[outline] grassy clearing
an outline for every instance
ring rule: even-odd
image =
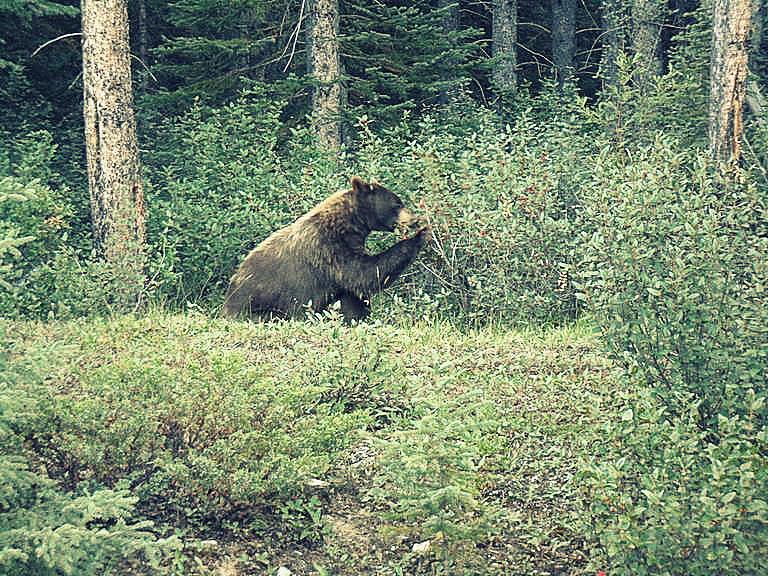
[[[513,574],[586,574],[589,554],[575,525],[583,510],[574,476],[580,459],[589,456],[598,442],[617,379],[587,325],[545,331],[459,330],[447,324],[341,326],[335,322],[255,324],[155,313],[148,316],[62,322],[2,322],[0,331],[11,369],[29,375],[12,385],[33,404],[21,427],[24,445],[36,467],[69,490],[84,491],[99,486],[128,489],[139,498],[139,513],[154,521],[159,535],[178,534],[184,547],[164,565],[171,573],[265,574],[284,564],[296,574]],[[413,552],[413,544],[427,542],[425,553]]]

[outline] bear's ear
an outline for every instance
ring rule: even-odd
[[[351,179],[351,185],[354,190],[359,193],[363,193],[370,192],[371,188],[369,184],[365,183],[359,176],[353,176]]]

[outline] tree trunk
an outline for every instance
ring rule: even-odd
[[[752,54],[756,54],[760,52],[762,46],[765,11],[765,0],[753,0],[752,34],[750,41],[750,49]]]
[[[552,0],[552,43],[553,61],[558,84],[561,88],[564,83],[571,81],[574,73],[575,37],[575,20],[576,0]]]
[[[143,285],[144,276],[145,212],[133,106],[129,45],[127,0],[83,0],[82,6],[84,111],[87,169],[95,243],[100,254],[112,265],[124,296],[130,300],[137,298]]]
[[[149,76],[144,67],[149,67],[148,54],[148,38],[147,21],[146,0],[138,0],[138,55],[141,62],[141,71],[139,76],[140,80],[139,82],[140,94],[144,94],[147,89]]]
[[[764,78],[763,72],[766,62],[766,54],[762,51],[764,22],[765,18],[766,0],[753,0],[753,6],[752,27],[750,39],[749,56],[749,69],[751,74],[760,78]]]
[[[340,52],[338,35],[339,29],[339,0],[308,0],[309,6],[307,37],[308,64],[309,72],[316,84],[312,96],[312,122],[317,135],[319,144],[330,151],[339,152],[341,145],[341,106],[342,102],[341,69]]]
[[[665,9],[662,5],[662,0],[633,0],[631,8],[632,12],[632,41],[634,52],[636,56],[636,65],[634,80],[641,89],[646,89],[663,71],[661,48],[661,31],[665,16]]]
[[[713,18],[712,49],[710,75],[710,98],[708,131],[710,155],[717,165],[724,169],[737,164],[741,156],[741,145],[743,134],[743,111],[746,93],[748,46],[752,8],[750,0],[713,0]]]
[[[439,0],[438,5],[439,9],[444,10],[442,14],[442,28],[446,36],[450,38],[455,35],[459,28],[459,0]],[[456,95],[455,89],[445,87],[440,89],[437,101],[441,104],[445,104],[455,99]]]
[[[605,88],[616,87],[618,82],[618,57],[625,49],[626,27],[626,13],[624,3],[619,0],[602,0],[602,18],[603,26],[602,57],[601,68]]]
[[[517,81],[516,72],[517,58],[516,54],[517,34],[517,0],[493,0],[493,36],[492,55],[494,59],[493,80],[495,87],[500,96],[504,97],[515,94]]]

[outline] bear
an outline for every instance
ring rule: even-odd
[[[393,232],[397,226],[415,227],[420,222],[395,193],[375,182],[369,183],[354,175],[350,181],[351,189],[335,193],[289,225],[273,233],[249,253],[231,278],[222,311],[224,317],[279,318],[295,318],[304,315],[307,306],[318,313],[338,301],[345,322],[362,321],[370,314],[370,297],[394,282],[415,258],[429,236],[429,226],[420,226],[413,235],[402,240],[380,254],[372,255],[365,252],[365,240],[372,231]]]

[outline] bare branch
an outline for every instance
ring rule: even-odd
[[[41,50],[50,45],[60,40],[65,38],[77,36],[81,36],[83,32],[77,32],[73,33],[70,33],[59,36],[53,39],[46,42],[37,48],[31,55],[32,58],[37,55]]]

